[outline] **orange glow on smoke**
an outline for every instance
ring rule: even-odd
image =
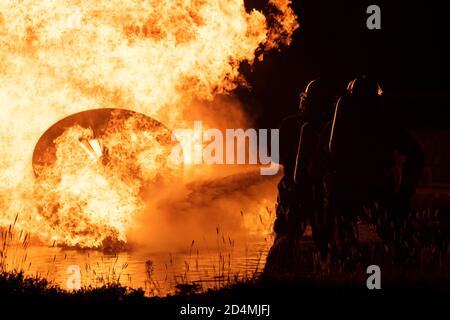
[[[99,142],[92,129],[75,126],[66,130],[57,140],[57,162],[36,180],[31,165],[33,149],[39,138],[49,127],[64,117],[87,109],[110,108],[129,109],[153,117],[171,129],[184,126],[183,117],[192,100],[211,100],[217,93],[226,93],[245,82],[238,70],[240,62],[247,61],[251,64],[262,57],[264,50],[290,43],[292,33],[297,27],[296,18],[289,6],[290,0],[269,0],[278,10],[269,17],[256,10],[246,12],[243,0],[186,0],[182,1],[146,0],[13,0],[0,2],[0,122],[0,227],[9,225],[19,215],[17,226],[39,235],[42,241],[50,243],[54,240],[61,244],[84,247],[100,247],[103,241],[111,238],[123,242],[127,241],[126,231],[133,224],[134,216],[144,205],[141,201],[143,184],[155,182],[163,162],[160,157],[165,151],[156,146],[153,137],[145,132],[133,133],[133,120],[120,124],[121,131],[112,129]],[[111,151],[109,165],[99,164],[106,144]],[[270,29],[267,22],[269,18],[275,21]],[[124,144],[124,139],[132,139],[130,143]]]

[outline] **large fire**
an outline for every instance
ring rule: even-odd
[[[164,161],[164,149],[156,143],[154,132],[136,129],[140,116],[114,121],[99,140],[94,127],[73,124],[54,139],[56,159],[41,170],[36,178],[31,164],[34,147],[42,135],[51,125],[73,114],[90,109],[111,108],[132,110],[150,116],[171,129],[183,126],[185,112],[193,108],[192,101],[211,100],[216,94],[227,93],[246,81],[239,74],[240,61],[251,63],[263,56],[265,50],[290,43],[292,33],[297,27],[296,18],[289,6],[290,0],[270,0],[270,16],[256,10],[247,11],[243,0],[96,0],[13,0],[0,2],[0,117],[2,124],[0,128],[0,227],[9,225],[18,215],[17,227],[38,234],[42,241],[84,247],[99,247],[109,240],[127,242],[127,230],[133,223],[135,214],[143,208],[142,196],[148,184],[156,183]]]
[[[162,188],[165,181],[170,181],[172,177],[178,173],[170,160],[171,151],[174,144],[171,139],[170,131],[157,121],[140,114],[121,109],[95,109],[70,116],[60,121],[49,129],[39,140],[33,155],[33,164],[37,178],[35,192],[39,214],[51,229],[51,235],[56,240],[70,246],[114,248],[126,242],[126,232],[134,221],[134,216],[144,209],[144,196],[158,188]]]

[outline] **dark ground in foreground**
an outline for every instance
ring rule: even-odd
[[[416,314],[420,311],[425,311],[428,315],[447,308],[450,301],[450,273],[426,273],[413,275],[406,273],[394,273],[382,276],[382,290],[369,290],[366,286],[367,275],[363,273],[330,274],[325,276],[308,276],[279,278],[275,280],[262,277],[256,280],[236,283],[225,288],[198,293],[188,293],[189,288],[184,288],[180,294],[161,298],[155,297],[151,298],[145,297],[143,291],[124,287],[117,284],[112,284],[99,288],[88,288],[75,292],[68,292],[42,279],[25,277],[22,273],[2,273],[0,277],[0,306],[1,314],[14,313],[61,317],[100,314],[104,316],[111,314],[115,316],[128,315],[130,319],[135,319],[134,314],[150,319],[255,319],[259,318],[272,319],[302,319],[306,314],[315,315],[320,318],[326,315],[343,315],[348,317],[357,313],[360,318],[377,315],[389,316],[395,313],[402,314]],[[224,315],[226,305],[239,305],[270,304],[270,317],[245,314]],[[182,307],[188,307],[215,307],[215,312],[211,318],[206,315],[181,315]]]

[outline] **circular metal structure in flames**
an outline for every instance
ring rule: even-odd
[[[135,214],[145,209],[145,199],[151,198],[151,193],[176,174],[168,159],[172,149],[177,142],[172,140],[171,131],[159,121],[140,113],[124,109],[105,108],[84,111],[66,117],[52,125],[40,138],[35,147],[32,160],[33,169],[36,177],[35,194],[39,215],[46,224],[48,238],[57,239],[59,245],[69,247],[92,248],[101,248],[105,250],[121,250],[127,241],[126,232],[133,223]]]
[[[38,141],[33,152],[32,163],[34,172],[37,177],[40,175],[42,169],[53,165],[56,160],[56,152],[57,150],[55,140],[63,134],[65,130],[78,125],[83,128],[91,129],[94,134],[93,140],[85,141],[80,141],[81,145],[85,151],[92,154],[93,156],[100,157],[104,155],[102,140],[103,135],[110,130],[112,125],[116,125],[117,121],[122,122],[132,118],[136,119],[138,124],[136,131],[149,131],[157,133],[156,139],[164,146],[176,144],[171,139],[171,131],[164,125],[160,122],[146,115],[131,110],[112,108],[101,108],[88,110],[73,114],[58,121],[45,131]]]

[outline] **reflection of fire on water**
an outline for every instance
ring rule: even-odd
[[[52,166],[38,168],[34,157],[37,185],[31,166],[33,148],[44,131],[57,121],[87,109],[98,109],[107,106],[135,111],[150,116],[171,128],[183,128],[186,115],[195,114],[209,127],[216,125],[222,118],[207,112],[199,101],[211,100],[218,94],[226,94],[245,81],[239,73],[240,61],[251,63],[262,58],[265,51],[290,42],[292,33],[297,27],[296,18],[289,6],[290,0],[269,0],[266,17],[260,10],[246,10],[243,0],[169,1],[158,0],[140,1],[83,0],[33,1],[4,1],[0,3],[0,121],[0,227],[10,225],[18,214],[17,228],[37,234],[44,243],[50,244],[55,241],[82,247],[99,247],[107,238],[121,243],[126,241],[126,230],[135,222],[135,215],[143,209],[142,193],[149,192],[146,184],[158,180],[158,166],[164,166],[158,157],[159,147],[139,149],[139,145],[155,143],[152,135],[127,133],[134,125],[132,121],[119,121],[124,131],[111,130],[99,137],[91,126],[71,126],[57,137],[55,153]],[[133,143],[124,144],[117,136],[124,135]],[[236,127],[244,125],[236,121],[222,124]],[[228,114],[242,112],[237,105],[234,110],[227,110]],[[133,154],[123,146],[137,146]]]

